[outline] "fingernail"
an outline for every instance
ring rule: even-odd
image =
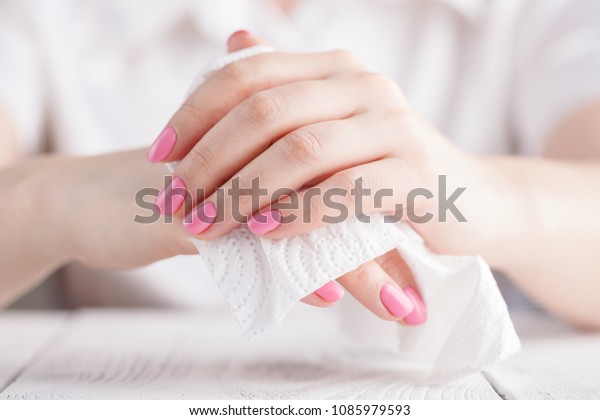
[[[413,302],[414,308],[411,313],[404,317],[405,322],[410,325],[420,325],[424,323],[427,319],[427,311],[424,303],[422,299],[416,290],[412,287],[409,286],[403,289],[406,294],[411,300]]]
[[[183,203],[187,192],[185,184],[181,178],[176,176],[172,179],[171,183],[161,190],[156,199],[154,204],[157,206],[161,214],[165,215],[169,215],[177,211]]]
[[[261,213],[249,219],[247,225],[249,230],[253,233],[259,235],[272,231],[280,225],[281,221],[281,213],[277,210],[271,210],[265,213]]]
[[[217,216],[217,210],[215,204],[211,202],[206,202],[194,208],[191,212],[187,214],[183,222],[184,228],[189,232],[196,235],[199,234],[209,228]]]
[[[413,311],[414,307],[413,301],[397,286],[387,282],[382,288],[380,292],[380,298],[383,304],[392,315],[398,318],[404,318]]]
[[[227,41],[228,43],[235,37],[239,35],[250,35],[250,32],[247,30],[237,30],[231,35],[230,36]]]
[[[326,284],[320,288],[313,292],[322,299],[330,303],[338,302],[344,295],[344,291],[342,287],[336,283],[331,281]]]
[[[176,134],[175,130],[171,127],[166,127],[159,135],[152,145],[148,151],[147,156],[147,160],[154,163],[162,161],[166,159],[173,149],[175,145],[176,139]]]

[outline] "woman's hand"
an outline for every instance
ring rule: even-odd
[[[40,202],[45,203],[46,217],[55,222],[43,228],[52,231],[50,236],[54,247],[59,248],[67,261],[77,260],[91,267],[105,268],[133,268],[172,256],[197,252],[180,229],[174,229],[174,221],[168,222],[162,219],[152,219],[153,207],[152,202],[163,183],[164,176],[169,174],[165,167],[149,164],[144,158],[144,150],[129,151],[89,157],[61,157],[49,159],[44,168],[31,180],[36,184]]]
[[[27,160],[0,170],[0,190],[5,200],[0,208],[0,286],[0,306],[10,303],[62,265],[75,261],[99,268],[133,268],[179,254],[197,253],[182,229],[155,217],[152,223],[150,215],[158,215],[152,204],[168,172],[164,166],[146,162],[144,149],[125,152],[89,157],[48,156]]]
[[[473,176],[481,172],[475,159],[460,152],[413,111],[397,85],[385,76],[367,72],[355,57],[342,51],[312,54],[267,53],[248,58],[232,64],[217,72],[193,93],[172,118],[148,153],[151,161],[182,160],[175,170],[174,186],[191,192],[195,206],[185,217],[183,224],[188,232],[202,239],[211,239],[225,234],[249,217],[248,226],[252,232],[270,238],[297,235],[324,225],[323,217],[339,217],[339,210],[326,205],[323,193],[337,189],[348,193],[335,199],[352,215],[360,204],[361,213],[395,213],[400,203],[406,211],[402,216],[420,232],[434,251],[459,253],[468,252],[476,246],[478,236],[450,215],[447,222],[440,221],[447,215],[438,214],[437,199],[411,199],[411,191],[419,188],[438,194],[438,175],[448,175],[447,188],[473,186]],[[415,290],[410,272],[395,250],[338,279],[353,295],[376,314],[385,319],[405,319],[414,324],[424,322],[424,305]],[[183,217],[182,198],[173,197],[173,187],[167,187],[156,203],[164,214],[175,213]],[[258,198],[234,197],[227,192],[253,188],[253,180],[258,180],[254,187],[264,189],[266,193]],[[359,203],[350,192],[359,180],[372,193]],[[273,192],[283,190],[303,190],[296,196],[303,205],[289,206],[293,193],[273,198]],[[233,36],[229,43],[245,39],[251,43],[251,35],[243,33]],[[413,222],[430,213],[434,219],[421,225]],[[307,186],[318,188],[321,193],[310,198]],[[384,198],[374,193],[387,189]],[[458,218],[470,216],[467,208]],[[226,192],[221,200],[217,189]]]

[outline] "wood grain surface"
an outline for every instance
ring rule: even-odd
[[[82,310],[69,313],[9,311],[0,314],[0,399],[342,399],[455,399],[600,398],[600,335],[578,331],[541,315],[527,315],[514,318],[524,344],[522,352],[484,374],[476,374],[456,382],[440,385],[415,384],[385,370],[371,370],[341,362],[335,357],[340,351],[337,325],[332,318],[320,317],[318,329],[312,321],[292,316],[274,333],[250,343],[245,340],[230,315],[201,312],[142,310]]]

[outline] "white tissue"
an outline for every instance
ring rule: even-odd
[[[275,240],[262,239],[250,233],[244,225],[225,236],[211,241],[191,239],[246,335],[252,338],[277,325],[299,300],[330,281],[374,258],[396,248],[410,267],[428,310],[428,321],[419,327],[407,327],[377,319],[363,310],[349,309],[346,301],[343,316],[344,330],[362,343],[363,355],[371,354],[387,369],[398,369],[407,377],[437,381],[452,379],[484,369],[516,352],[520,344],[504,302],[488,265],[479,257],[464,257],[437,255],[429,251],[419,236],[405,223],[385,224],[383,215],[371,215],[370,224],[354,219],[330,225],[300,236]],[[227,55],[211,63],[199,76],[194,87],[203,82],[206,75],[236,60],[272,50],[268,47],[258,46]]]
[[[330,225],[300,236],[275,240],[262,239],[249,232],[246,227],[240,227],[224,237],[209,241],[192,240],[246,335],[251,338],[278,324],[298,301],[329,281],[390,250],[396,248],[410,267],[428,310],[428,321],[419,327],[407,327],[377,319],[359,308],[346,309],[341,315],[345,331],[362,343],[363,354],[377,359],[382,368],[399,370],[407,377],[416,379],[443,380],[454,379],[486,368],[516,352],[520,345],[506,307],[488,265],[479,257],[442,256],[431,253],[417,234],[405,223],[393,224],[385,223],[382,215],[370,215],[370,224],[354,219]],[[346,296],[344,306],[353,298]]]

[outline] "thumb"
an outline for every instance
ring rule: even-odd
[[[240,30],[233,33],[228,39],[227,44],[228,53],[234,52],[242,49],[258,45],[269,45],[271,44],[261,39],[248,31],[244,30]]]

